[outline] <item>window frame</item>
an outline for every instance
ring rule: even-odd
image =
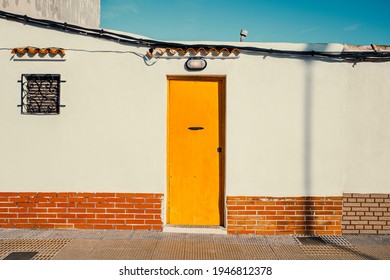
[[[64,107],[60,105],[61,81],[61,74],[22,74],[21,77],[21,114],[26,115],[56,115],[60,114],[60,107]]]

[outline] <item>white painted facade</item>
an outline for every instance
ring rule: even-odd
[[[98,28],[100,25],[100,0],[0,0],[0,9],[9,12],[23,15],[27,15],[31,17],[53,20]]]
[[[158,59],[154,65],[147,65],[143,57],[149,48],[130,46],[104,40],[34,27],[0,19],[1,40],[0,47],[0,72],[1,82],[0,105],[0,192],[22,191],[79,192],[125,192],[166,193],[167,139],[167,75],[226,76],[226,196],[240,195],[285,196],[315,195],[319,196],[340,195],[346,192],[365,193],[390,193],[390,63],[353,63],[323,61],[310,58],[292,58],[254,55],[242,52],[238,59],[209,59],[207,68],[200,72],[188,72],[184,66],[186,59]],[[19,109],[21,86],[18,82],[22,74],[49,74],[61,74],[61,101],[65,106],[58,115],[40,116],[22,115]],[[65,48],[63,60],[18,60],[10,53],[13,48],[27,46]],[[343,44],[234,43],[238,46],[250,45],[267,48],[297,50],[342,51]]]

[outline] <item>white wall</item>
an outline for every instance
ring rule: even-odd
[[[344,145],[342,114],[342,87],[343,65],[323,62],[289,59],[253,57],[248,56],[240,59],[245,69],[252,69],[244,71],[238,67],[229,79],[228,94],[228,160],[227,179],[229,191],[236,195],[277,195],[281,196],[311,194],[338,195],[341,191],[344,160],[341,153]]]
[[[145,66],[143,59],[133,54],[90,52],[99,50],[128,51],[129,47],[103,41],[25,26],[1,20],[7,47],[38,46],[42,47],[53,46],[68,48],[84,49],[89,51],[66,51],[66,61],[60,62],[34,61],[12,61],[10,50],[1,51],[1,73],[3,88],[0,100],[1,107],[2,131],[0,168],[2,172],[0,183],[2,189],[23,191],[101,191],[124,192],[163,192],[165,188],[165,119],[166,109],[165,74],[157,75],[157,79],[150,78],[152,69]],[[22,73],[58,73],[66,83],[61,84],[61,104],[66,105],[58,116],[40,116],[22,115],[16,105],[20,103],[20,85],[17,81]],[[146,49],[134,50],[144,54]]]
[[[0,0],[0,9],[9,12],[18,14],[27,15],[31,17],[47,19],[93,27],[99,27],[100,23],[100,0],[27,0]]]
[[[148,49],[130,47],[111,42],[32,27],[0,19],[2,38],[0,45],[0,73],[2,89],[0,95],[0,191],[56,191],[153,192],[166,193],[166,139],[167,75],[194,75],[184,69],[184,60],[170,60],[160,59],[152,66],[147,66],[142,58],[132,53],[116,53],[132,51],[144,55]],[[273,196],[318,195],[340,195],[344,192],[389,192],[389,159],[390,152],[389,107],[390,63],[360,63],[353,68],[352,64],[299,59],[256,56],[242,53],[239,59],[209,60],[208,67],[199,75],[225,75],[227,80],[226,195],[268,195]],[[61,104],[66,105],[58,116],[29,116],[20,114],[20,85],[17,81],[22,73],[48,73],[61,74],[61,79],[68,81],[61,85]],[[9,49],[25,46],[48,47],[61,47],[66,49],[65,61],[14,61]],[[265,44],[257,46],[301,50],[342,50],[341,45]]]
[[[346,79],[345,96],[345,107],[346,123],[345,128],[346,144],[345,155],[346,161],[344,190],[347,192],[369,192],[390,193],[390,82],[389,78],[390,70],[390,63],[376,64],[358,64],[354,67],[349,67],[344,74],[349,78]]]

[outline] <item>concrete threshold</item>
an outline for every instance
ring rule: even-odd
[[[174,225],[165,225],[163,228],[163,232],[170,233],[179,233],[200,234],[217,234],[226,235],[227,233],[226,228],[225,228],[221,226],[194,226]]]

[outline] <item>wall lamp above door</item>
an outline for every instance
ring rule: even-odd
[[[185,65],[186,69],[192,71],[201,71],[205,69],[207,65],[207,63],[205,59],[201,58],[190,58],[186,61]]]

